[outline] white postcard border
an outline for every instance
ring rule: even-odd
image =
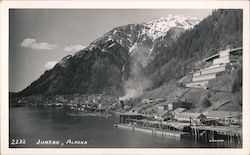
[[[90,0],[88,1],[4,1],[0,2],[1,6],[1,47],[0,63],[1,65],[1,104],[1,154],[8,154],[6,155],[15,154],[80,154],[144,154],[202,154],[200,153],[209,154],[249,154],[249,102],[250,104],[249,95],[249,59],[250,61],[249,52],[249,1],[155,1],[149,0],[127,1],[117,0],[119,1],[106,1]],[[244,48],[243,57],[243,129],[243,149],[218,149],[220,148],[212,149],[193,148],[187,149],[173,149],[169,148],[163,149],[139,149],[125,148],[119,149],[87,148],[89,149],[81,148],[63,148],[51,149],[41,148],[37,149],[15,148],[9,148],[9,127],[8,84],[8,68],[9,60],[8,56],[9,42],[9,36],[8,9],[11,8],[82,8],[114,8],[121,9],[125,8],[150,9],[195,9],[228,8],[243,9],[243,50]]]

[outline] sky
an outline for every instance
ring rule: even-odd
[[[142,23],[154,19],[168,16],[169,15],[180,15],[196,17],[202,19],[208,16],[212,11],[212,9],[49,9],[10,9],[9,14],[9,92],[18,92],[24,89],[43,74],[46,70],[51,68],[64,57],[68,55],[72,55],[80,49],[87,47],[90,43],[115,27],[135,23]]]

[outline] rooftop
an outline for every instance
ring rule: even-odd
[[[203,61],[209,61],[219,57],[219,56],[218,52],[217,54],[215,54],[204,59]]]
[[[209,61],[219,57],[219,53],[218,53],[216,54],[215,54],[204,59],[203,61]],[[234,52],[244,49],[242,47],[238,47],[236,48],[230,49],[230,53],[233,52]]]
[[[132,112],[128,111],[130,112],[121,113],[121,112],[116,114],[121,115],[135,116],[142,116],[142,114]]]
[[[178,108],[174,110],[173,109],[172,113],[180,113],[186,110],[185,108]]]
[[[179,114],[182,116],[190,117],[194,118],[198,118],[200,115],[204,115],[200,113],[197,113],[187,112],[183,112]]]
[[[142,108],[143,107],[134,107],[129,111],[140,111]]]
[[[242,114],[242,112],[238,112],[226,111],[210,111],[206,116],[209,118],[223,118],[232,117],[241,116]]]
[[[160,117],[162,117],[167,114],[171,112],[168,111],[158,111],[157,115]]]

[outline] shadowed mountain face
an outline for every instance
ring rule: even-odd
[[[86,48],[81,50],[74,55],[65,57],[52,69],[47,71],[29,86],[16,95],[23,96],[37,94],[67,94],[82,93],[86,94],[97,93],[104,93],[112,95],[120,96],[131,93],[134,95],[140,95],[146,89],[155,88],[171,79],[181,77],[188,70],[188,66],[193,60],[197,60],[201,57],[206,56],[214,52],[209,48],[208,43],[203,41],[207,39],[211,46],[215,48],[222,48],[227,45],[238,45],[242,43],[242,39],[240,33],[242,34],[242,27],[239,26],[242,22],[242,10],[237,10],[226,11],[224,10],[218,10],[201,22],[196,18],[180,16],[169,16],[165,18],[156,19],[142,24],[131,24],[115,28],[102,36],[93,42]],[[211,38],[218,30],[223,30],[219,36],[221,44],[217,45],[218,38]],[[237,44],[229,39],[233,37],[239,38]],[[233,23],[230,25],[223,25],[221,20],[227,23]],[[227,38],[222,37],[227,35]],[[127,97],[133,97],[128,95]]]
[[[45,72],[44,74],[25,89],[19,93],[20,95],[43,94],[58,94],[81,93],[105,93],[115,95],[123,95],[125,91],[124,86],[125,85],[132,88],[140,86],[143,91],[146,80],[144,72],[144,69],[150,61],[152,61],[155,55],[155,44],[159,44],[160,42],[164,42],[164,46],[168,46],[179,37],[181,33],[197,24],[200,20],[195,18],[180,16],[169,16],[169,17],[157,19],[141,24],[131,24],[115,28],[102,36],[90,44],[87,48],[83,49],[72,56],[66,56],[52,69]]]

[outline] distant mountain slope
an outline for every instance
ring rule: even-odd
[[[136,81],[145,81],[143,77],[144,73],[143,69],[155,55],[152,50],[156,41],[164,39],[166,43],[170,45],[181,33],[197,24],[201,21],[196,18],[180,16],[169,16],[169,17],[157,19],[140,24],[128,24],[128,25],[115,28],[110,31],[91,43],[87,48],[83,49],[72,56],[67,56],[60,61],[52,70],[47,71],[38,79],[25,89],[18,94],[20,95],[43,94],[57,94],[80,93],[106,93],[114,95],[120,95],[124,94],[124,83],[129,80],[135,83],[139,83]],[[143,85],[137,86],[133,84],[133,86],[139,87]]]

